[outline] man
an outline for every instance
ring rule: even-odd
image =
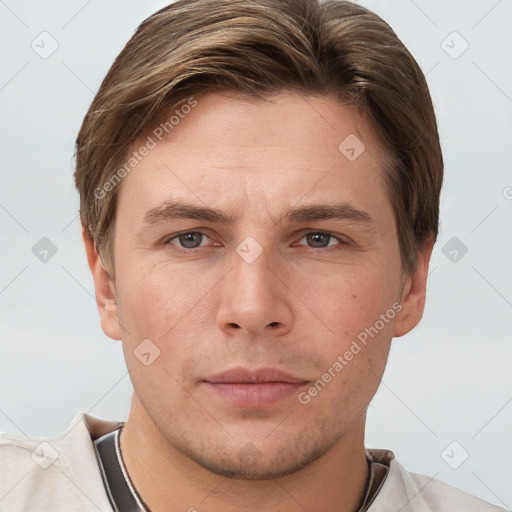
[[[0,510],[303,511],[490,511],[499,509],[433,479],[407,472],[388,450],[364,449],[365,412],[381,381],[392,338],[406,334],[418,324],[423,312],[429,260],[436,239],[443,164],[433,107],[423,73],[389,26],[374,14],[349,2],[305,0],[180,0],[145,20],[111,67],[86,116],[77,140],[76,180],[85,247],[94,282],[102,328],[109,337],[121,341],[135,393],[127,423],[108,422],[81,414],[60,437],[40,441],[3,436],[1,446],[2,474]]]

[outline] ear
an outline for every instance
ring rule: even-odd
[[[104,266],[101,260],[95,243],[92,237],[87,234],[85,228],[82,228],[82,236],[84,243],[89,267],[91,271],[95,287],[95,295],[101,323],[102,329],[107,336],[115,340],[121,340],[121,336],[118,315],[117,301],[115,293],[115,288],[111,278]]]
[[[399,337],[406,334],[418,325],[423,315],[426,297],[426,290],[428,271],[430,259],[433,247],[433,243],[427,243],[423,248],[418,255],[418,261],[414,272],[406,277],[401,296],[401,302],[402,308],[396,318],[393,337]]]

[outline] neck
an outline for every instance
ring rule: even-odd
[[[358,418],[332,449],[300,471],[273,480],[248,480],[228,478],[212,473],[176,449],[163,437],[134,394],[129,416],[120,438],[122,456],[128,473],[137,491],[152,512],[168,511],[211,512],[233,512],[241,510],[252,512],[269,511],[305,512],[303,510],[322,510],[326,512],[357,512],[367,479],[367,467],[364,445],[364,430],[365,414]]]

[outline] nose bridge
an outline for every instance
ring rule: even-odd
[[[223,287],[221,301],[218,313],[218,321],[221,329],[231,331],[235,329],[241,329],[252,335],[263,333],[265,330],[283,333],[289,329],[291,320],[291,311],[286,298],[286,289],[276,276],[276,260],[273,256],[271,248],[263,248],[253,237],[248,237],[240,243],[233,255],[232,268]]]
[[[237,289],[240,300],[246,294],[252,297],[254,302],[263,299],[265,295],[272,295],[273,287],[271,276],[273,277],[270,267],[270,249],[264,250],[251,236],[237,247],[234,263],[233,273],[234,284]]]

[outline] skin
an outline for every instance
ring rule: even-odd
[[[267,101],[240,99],[213,93],[198,97],[198,105],[123,180],[118,200],[114,250],[115,284],[104,269],[93,242],[84,237],[103,330],[110,338],[121,340],[134,388],[131,410],[120,440],[126,468],[138,491],[152,511],[256,511],[357,511],[367,474],[364,447],[365,412],[381,380],[393,336],[401,336],[416,326],[422,316],[431,245],[425,247],[413,275],[403,273],[394,217],[383,180],[382,157],[370,126],[357,112],[326,97],[280,93]],[[236,406],[211,391],[203,379],[233,367],[279,368],[307,382],[306,390],[328,370],[365,328],[369,328],[397,302],[402,308],[307,405],[294,394],[261,409]],[[220,210],[230,222],[172,218],[144,224],[145,214],[167,200]],[[348,218],[290,220],[284,213],[293,208],[345,203],[371,217],[371,223]],[[367,148],[355,161],[349,161],[337,148],[349,134],[356,134]],[[158,347],[161,355],[146,367],[133,352],[147,338]],[[250,235],[263,250],[255,260],[248,264],[235,249]],[[180,238],[174,236],[187,232],[204,233]],[[134,143],[135,149],[144,143],[146,134]]]

